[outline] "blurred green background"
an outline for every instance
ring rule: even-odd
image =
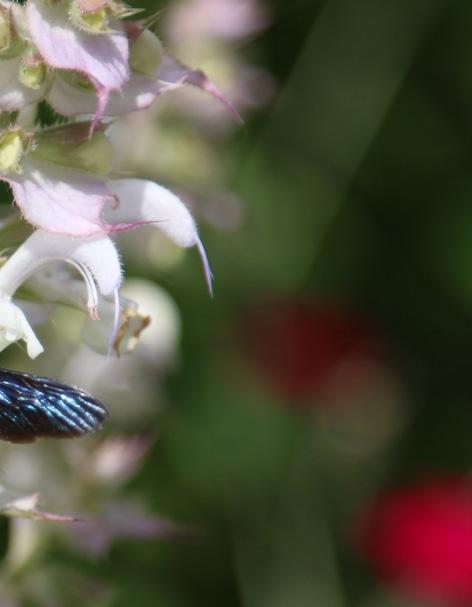
[[[222,186],[235,192],[244,203],[244,220],[239,229],[223,233],[200,221],[201,232],[215,273],[215,298],[208,300],[194,255],[172,273],[147,269],[135,261],[128,261],[127,276],[142,275],[164,286],[178,304],[184,321],[180,366],[166,381],[167,406],[157,416],[158,439],[140,474],[131,482],[130,491],[145,496],[153,511],[199,528],[201,535],[190,543],[124,541],[116,543],[106,559],[97,563],[66,554],[59,548],[49,556],[108,582],[116,590],[113,606],[170,607],[385,607],[415,605],[386,595],[356,551],[354,530],[358,513],[379,488],[424,474],[469,472],[472,460],[472,379],[470,357],[472,334],[472,4],[466,0],[292,0],[270,0],[271,25],[238,49],[247,59],[267,68],[278,84],[273,102],[248,116],[244,127],[235,131],[223,146],[227,168]],[[359,383],[329,378],[330,390],[310,389],[301,397],[280,391],[269,373],[282,374],[302,338],[287,344],[271,325],[259,336],[258,323],[273,303],[302,301],[361,320],[375,336],[375,352],[362,357],[368,368]],[[268,336],[282,362],[262,372],[254,345]],[[146,4],[149,15],[170,3],[151,0]],[[332,341],[328,334],[315,353],[319,360]],[[252,310],[259,310],[255,322],[245,324]]]
[[[196,276],[196,260],[189,260],[177,276],[151,276],[171,291],[183,314],[183,365],[168,383],[171,405],[158,419],[160,439],[135,484],[158,511],[202,527],[202,540],[190,545],[130,542],[117,545],[99,571],[121,589],[116,605],[292,607],[393,604],[376,590],[370,574],[354,554],[350,526],[360,504],[379,486],[428,471],[468,471],[472,460],[470,429],[472,425],[470,350],[472,339],[472,7],[469,1],[421,0],[343,0],[270,2],[272,25],[242,50],[268,68],[278,82],[279,92],[271,105],[252,116],[227,144],[232,176],[228,186],[244,199],[247,220],[238,231],[223,234],[201,226],[216,278],[214,300],[209,302]],[[303,410],[273,392],[257,374],[238,338],[238,326],[248,306],[269,299],[315,300],[342,307],[374,324],[383,343],[394,380],[352,403],[358,411],[346,420],[330,420],[327,408],[315,395]],[[382,425],[384,400],[395,400],[387,431]]]

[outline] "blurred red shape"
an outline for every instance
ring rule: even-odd
[[[328,386],[332,389],[332,383],[342,366],[370,358],[378,355],[372,330],[366,323],[350,313],[331,305],[309,300],[280,300],[258,304],[246,314],[243,324],[243,335],[247,352],[270,386],[283,397],[293,399],[304,399],[309,396],[322,394]]]
[[[449,605],[464,607],[472,604],[472,486],[469,481],[456,479],[441,479],[428,481],[412,486],[391,491],[380,496],[370,510],[363,525],[362,540],[363,549],[373,567],[383,580],[419,598],[445,602]]]

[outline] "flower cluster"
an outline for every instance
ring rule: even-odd
[[[181,200],[167,189],[149,180],[117,178],[112,172],[112,151],[107,132],[116,117],[147,107],[161,94],[187,84],[199,87],[223,103],[239,118],[233,106],[203,72],[188,68],[166,53],[159,39],[149,28],[152,21],[130,19],[137,11],[116,0],[30,0],[25,4],[2,0],[0,4],[0,179],[9,185],[22,216],[36,229],[3,264],[0,270],[0,349],[19,340],[25,340],[28,353],[33,358],[42,352],[42,347],[21,308],[11,300],[26,278],[44,271],[44,265],[59,259],[78,269],[86,285],[86,297],[71,276],[63,272],[54,274],[48,291],[59,300],[71,300],[86,307],[91,318],[97,319],[99,304],[108,301],[114,305],[114,324],[108,348],[110,353],[116,343],[121,317],[119,296],[122,274],[118,252],[111,238],[116,233],[146,224],[154,226],[181,247],[196,247],[201,255],[210,292],[212,276],[193,218]],[[59,124],[38,128],[35,110],[41,102],[50,105],[58,115],[68,117]]]

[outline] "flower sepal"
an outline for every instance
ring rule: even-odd
[[[152,78],[155,76],[162,61],[164,54],[163,46],[158,37],[149,30],[143,30],[137,38],[132,43],[130,40],[130,66],[133,72]]]
[[[22,84],[29,89],[38,90],[42,87],[46,80],[48,73],[48,67],[39,54],[33,47],[29,47],[22,55],[19,73],[19,79]]]
[[[106,2],[101,2],[89,3],[90,7],[95,3],[95,7],[85,11],[81,6],[82,3],[77,0],[75,0],[70,4],[68,12],[70,19],[74,26],[86,32],[94,34],[102,34],[111,32],[108,21],[109,19],[109,15]]]

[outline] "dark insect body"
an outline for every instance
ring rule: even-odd
[[[100,427],[107,415],[107,411],[102,404],[84,391],[76,387],[61,383],[54,379],[0,368],[0,439],[18,443],[31,442],[40,437],[68,438],[77,437],[94,431]]]

